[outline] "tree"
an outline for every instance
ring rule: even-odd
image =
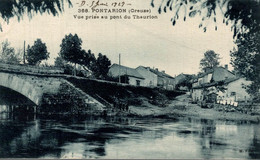
[[[174,26],[180,18],[186,21],[187,17],[193,18],[198,15],[202,17],[201,22],[198,27],[203,29],[205,33],[207,29],[208,21],[211,21],[215,23],[215,30],[217,30],[217,11],[220,11],[223,16],[222,17],[221,21],[227,25],[230,23],[234,33],[234,38],[236,36],[240,37],[244,33],[250,30],[254,32],[259,30],[260,14],[260,0],[151,0],[151,4],[154,8],[154,1],[161,1],[158,11],[159,13],[170,11],[174,12],[174,16],[170,19],[173,25]],[[183,16],[183,18],[179,17]]]
[[[247,91],[253,96],[256,101],[260,101],[260,92],[259,94],[260,86],[260,35],[260,31],[254,33],[253,32],[249,32],[245,34],[241,38],[237,39],[236,43],[238,48],[231,52],[231,63],[234,67],[234,70],[241,75],[247,78],[247,80],[253,81],[252,82],[251,86],[247,86]]]
[[[95,68],[96,60],[95,55],[90,51],[92,50],[88,50],[88,52],[87,52],[84,50],[82,50],[82,54],[81,54],[82,56],[80,60],[79,64],[83,65],[83,68],[88,71],[91,70],[93,70]]]
[[[81,47],[82,43],[82,41],[78,36],[77,34],[74,35],[70,34],[68,35],[66,35],[65,38],[63,38],[61,45],[60,44],[61,49],[59,53],[61,57],[65,60],[75,64],[80,62],[83,56],[83,52]]]
[[[206,69],[211,69],[219,65],[219,54],[215,53],[213,50],[209,50],[204,53],[204,57],[205,58],[201,59],[200,63],[200,67],[205,73]]]
[[[169,10],[174,12],[174,15],[171,20],[174,26],[179,18],[180,20],[180,13],[184,10],[183,19],[185,22],[187,15],[192,18],[198,15],[201,16],[201,23],[199,24],[199,28],[203,28],[204,32],[206,32],[208,23],[210,21],[215,23],[215,30],[217,30],[217,11],[221,11],[223,19],[219,20],[227,25],[231,24],[231,30],[233,30],[233,38],[238,47],[236,50],[232,51],[231,56],[232,60],[231,63],[236,71],[248,79],[252,81],[252,85],[248,86],[248,90],[252,95],[260,97],[260,92],[259,88],[260,84],[259,79],[259,51],[260,12],[260,0],[161,0],[158,12],[162,14],[162,8],[165,13]],[[154,1],[160,1],[158,0],[151,0],[151,4],[154,8]]]
[[[61,48],[61,49],[59,53],[62,58],[66,61],[68,61],[72,63],[74,63],[74,75],[76,75],[76,65],[77,63],[81,63],[84,56],[83,57],[84,51],[81,47],[82,43],[82,41],[78,36],[77,34],[74,35],[70,34],[69,35],[65,35],[65,39],[64,37],[60,46]]]
[[[21,60],[20,55],[21,57],[21,51],[19,50],[18,49],[16,54],[15,51],[16,50],[12,47],[11,47],[9,42],[8,41],[8,40],[4,40],[6,41],[3,41],[1,45],[0,56],[0,61],[4,63],[17,64],[19,64]]]
[[[98,78],[103,79],[107,78],[108,70],[109,72],[109,67],[111,66],[111,62],[107,57],[106,55],[102,55],[100,52],[98,55],[98,57],[95,63],[93,68],[92,69],[93,72],[95,77]]]
[[[55,58],[55,60],[54,64],[56,67],[63,68],[67,65],[67,62],[61,57],[59,56]]]
[[[49,54],[50,54],[47,50],[46,44],[41,41],[41,39],[37,39],[34,43],[34,45],[32,47],[28,46],[27,50],[27,54],[26,58],[28,62],[30,65],[34,65],[38,64],[43,60],[47,60],[49,58]]]
[[[47,12],[49,15],[50,13],[54,16],[58,15],[60,11],[60,14],[63,10],[64,12],[64,0],[1,0],[0,3],[0,15],[2,19],[8,23],[10,18],[17,17],[17,18],[19,22],[21,18],[22,19],[24,14],[27,14],[30,19],[31,19],[34,14],[38,14],[38,13],[42,14]],[[70,0],[66,0],[70,8],[72,5],[72,4]],[[0,23],[0,29],[2,32],[2,28]]]

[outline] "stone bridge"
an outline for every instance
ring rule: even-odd
[[[64,75],[62,70],[54,68],[45,68],[28,66],[20,65],[16,65],[4,64],[0,63],[0,86],[6,87],[23,95],[32,101],[37,107],[37,112],[71,112],[76,113],[104,111],[104,106],[100,102],[85,93],[66,80],[66,75]]]

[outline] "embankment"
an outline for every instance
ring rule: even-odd
[[[100,81],[88,79],[80,79],[72,77],[68,77],[67,80],[88,94],[101,102],[107,106],[112,105],[117,101],[125,102],[129,105],[129,109],[127,111],[123,111],[113,108],[112,109],[115,115],[124,116],[151,117],[163,117],[167,118],[186,117],[193,117],[205,119],[225,120],[240,121],[250,121],[260,123],[260,113],[243,113],[235,111],[220,110],[219,107],[209,109],[203,108],[196,104],[191,104],[191,99],[189,95],[182,92],[174,91],[168,91],[161,89],[157,88],[139,87],[127,85],[122,85],[117,83],[111,82]]]
[[[168,91],[163,89],[157,88],[151,88],[147,87],[135,86],[120,84],[113,82],[102,81],[87,79],[82,79],[71,77],[65,78],[76,87],[81,89],[83,91],[99,101],[105,105],[111,105],[111,106],[116,102],[120,101],[118,102],[126,103],[130,106],[142,106],[148,100],[150,104],[155,105],[161,107],[165,106],[169,104],[171,100],[180,95],[184,94],[183,92],[173,91]]]

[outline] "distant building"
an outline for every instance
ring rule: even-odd
[[[117,78],[122,77],[120,78],[125,77],[127,77],[123,79],[126,80],[128,77],[128,84],[138,86],[144,86],[144,82],[145,78],[137,72],[138,71],[132,68],[116,64],[113,64],[110,68],[108,74],[111,77]],[[124,82],[120,81],[123,83],[126,83]]]
[[[171,76],[165,73],[165,71],[161,71],[161,72],[156,68],[157,69],[153,69],[149,67],[140,66],[135,69],[145,78],[144,82],[144,86],[153,87],[160,87],[169,90],[173,90],[175,85],[174,78]]]
[[[152,87],[156,87],[158,82],[158,75],[151,71],[149,67],[146,67],[140,66],[136,68],[136,71],[145,78],[144,81],[144,86]]]
[[[232,103],[240,101],[246,101],[250,99],[250,97],[246,91],[243,87],[243,84],[247,85],[251,83],[252,82],[247,81],[243,78],[238,77],[236,76],[226,68],[220,67],[214,67],[213,69],[209,69],[204,73],[199,74],[196,78],[193,79],[192,84],[192,91],[191,93],[193,101],[203,101],[205,100],[211,102],[224,103],[222,104]]]
[[[181,90],[186,90],[186,91],[190,89],[191,87],[191,83],[190,81],[193,77],[193,75],[185,74],[182,73],[180,74],[179,75],[175,77],[175,88]]]
[[[214,67],[213,69],[209,69],[204,73],[199,74],[195,80],[196,81],[193,81],[192,87],[200,86],[206,84],[214,82],[217,82],[222,81],[227,79],[236,78],[236,76],[226,68],[220,67]]]

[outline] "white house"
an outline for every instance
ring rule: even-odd
[[[108,74],[111,77],[118,78],[120,75],[121,79],[123,77],[127,77],[129,79],[128,84],[138,86],[145,86],[144,83],[145,78],[136,71],[135,69],[128,67],[116,64],[113,64],[110,68]],[[123,81],[120,82],[124,83]]]
[[[252,83],[244,78],[234,78],[236,79],[231,79],[226,81],[225,84],[225,88],[227,89],[223,92],[220,91],[216,94],[218,94],[217,99],[219,102],[223,101],[228,103],[231,102],[239,102],[244,101],[251,100],[251,98],[249,94],[247,93],[245,88],[243,88],[244,85],[248,85]]]
[[[249,94],[246,91],[244,87],[243,89],[243,84],[246,85],[250,84],[252,82],[247,81],[243,78],[237,77],[231,72],[226,68],[220,67],[216,67],[208,71],[197,76],[197,78],[193,80],[192,88],[192,92],[191,93],[193,101],[198,101],[209,100],[212,102],[214,102],[226,104],[234,104],[234,102],[245,101],[249,100],[250,98]]]
[[[144,85],[150,87],[160,87],[169,90],[173,90],[174,88],[175,82],[173,77],[165,73],[165,71],[161,71],[161,72],[157,69],[153,69],[149,67],[140,66],[135,69],[145,78],[144,83]]]
[[[157,86],[158,80],[158,75],[153,72],[151,72],[149,67],[146,67],[140,66],[136,68],[137,72],[142,75],[145,79],[144,80],[144,86],[155,87]]]

